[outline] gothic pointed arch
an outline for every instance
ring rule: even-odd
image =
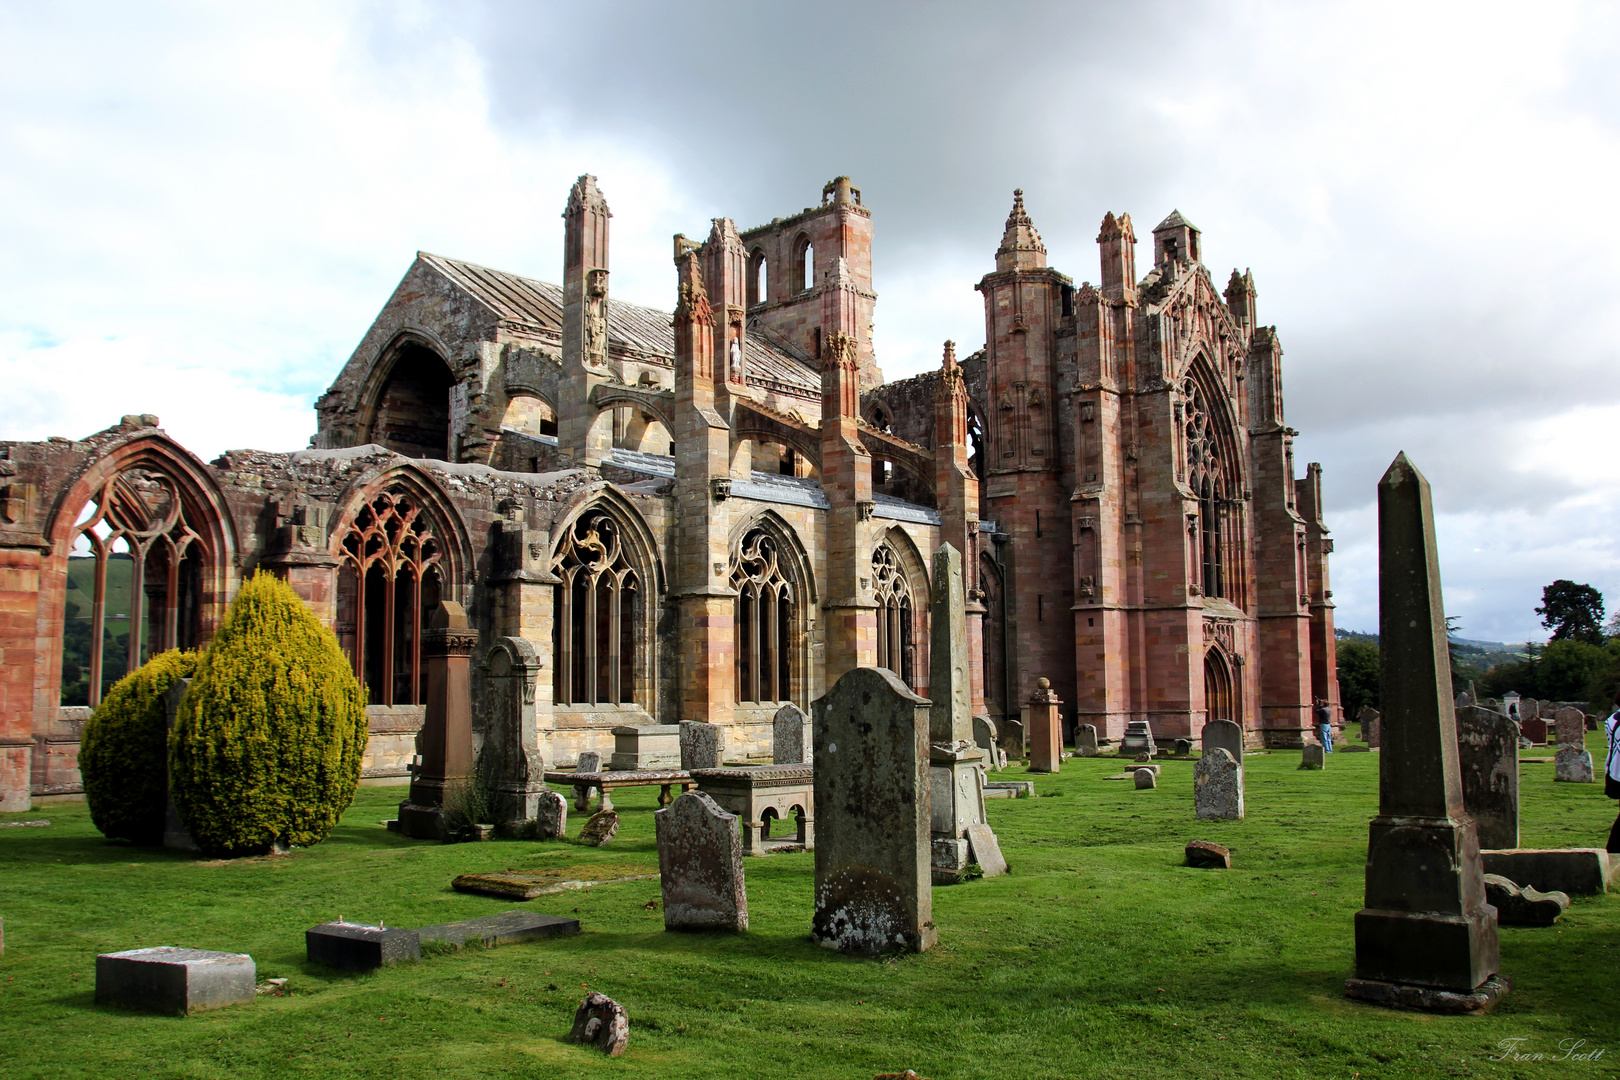
[[[1205,722],[1218,719],[1228,720],[1243,726],[1237,669],[1222,643],[1215,641],[1206,646],[1204,661],[1204,680]]]
[[[812,614],[818,602],[813,572],[806,550],[792,526],[773,511],[765,510],[744,519],[733,528],[730,543],[730,585],[737,593],[734,622],[735,634],[735,700],[740,704],[772,704],[794,700],[803,706],[808,698]]]
[[[161,433],[150,431],[111,442],[65,489],[53,508],[46,534],[51,550],[47,566],[60,581],[62,644],[48,673],[63,705],[97,705],[113,683],[160,651],[205,645],[218,625],[239,557],[237,537],[227,502],[208,470],[199,460]]]
[[[1008,715],[1011,696],[1007,683],[1005,600],[1005,586],[1002,568],[988,551],[981,551],[978,560],[977,585],[985,611],[983,619],[982,648],[984,691],[987,710],[994,720]]]
[[[426,700],[421,644],[428,617],[442,599],[465,604],[470,596],[472,558],[470,541],[459,511],[432,477],[415,464],[399,463],[361,475],[340,498],[328,537],[328,552],[339,562],[335,631],[359,678],[366,684],[372,705],[420,704]]]
[[[413,326],[399,330],[380,351],[368,370],[359,395],[357,445],[375,443],[409,457],[448,460],[452,459],[451,398],[456,382],[447,345],[430,330]]]
[[[650,712],[657,699],[656,632],[657,612],[665,584],[655,539],[638,509],[610,484],[590,486],[572,501],[553,527],[550,569],[557,579],[553,626],[553,700],[561,706],[583,709],[635,705]]]
[[[1243,527],[1244,462],[1237,434],[1237,417],[1207,354],[1200,350],[1181,383],[1181,439],[1183,480],[1199,508],[1189,521],[1188,549],[1193,553],[1191,576],[1196,591],[1207,597],[1228,598],[1243,604],[1242,574],[1237,559]]]
[[[897,525],[882,533],[874,545],[871,563],[873,596],[877,604],[877,666],[888,668],[914,689],[920,687],[928,667],[927,651],[929,579],[921,553],[907,533]]]

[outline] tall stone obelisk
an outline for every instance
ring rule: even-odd
[[[1511,985],[1497,975],[1499,963],[1497,912],[1487,904],[1476,824],[1464,809],[1444,612],[1429,484],[1402,452],[1387,471],[1378,488],[1380,564],[1380,644],[1383,715],[1379,813],[1371,823],[1365,882],[1365,907],[1355,915],[1356,977],[1346,982],[1347,996],[1380,1004],[1444,1012],[1482,1012],[1492,1007]]]

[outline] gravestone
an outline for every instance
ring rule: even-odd
[[[713,724],[700,721],[681,721],[679,727],[680,768],[685,771],[722,768],[724,764],[723,729]]]
[[[1075,729],[1075,755],[1082,757],[1097,757],[1099,752],[1096,726],[1089,723],[1079,723]]]
[[[1190,756],[1192,748],[1192,740],[1185,738],[1178,738],[1175,742],[1175,747],[1174,752],[1177,757],[1185,757]]]
[[[356,973],[370,971],[391,963],[422,958],[418,931],[341,921],[323,923],[306,930],[306,961]]]
[[[979,866],[984,877],[996,877],[1005,874],[1008,868],[1000,849],[998,841],[988,824],[978,823],[967,826],[967,837],[973,862]]]
[[[1006,755],[999,745],[997,725],[986,715],[973,716],[974,741],[985,752],[985,756],[990,768],[999,771],[1006,767]]]
[[[1238,820],[1244,818],[1243,768],[1226,748],[1219,747],[1206,748],[1194,768],[1195,817],[1199,819],[1215,819]]]
[[[1558,746],[1570,746],[1584,749],[1586,728],[1585,715],[1580,709],[1566,706],[1556,710],[1554,721],[1555,738]]]
[[[1201,746],[1204,754],[1208,755],[1212,749],[1225,749],[1237,765],[1242,766],[1244,755],[1244,738],[1242,728],[1232,720],[1218,719],[1205,723],[1200,736]]]
[[[478,641],[478,631],[471,627],[461,604],[441,600],[428,617],[428,628],[420,635],[425,700],[424,721],[417,738],[420,762],[414,772],[407,799],[399,806],[397,831],[417,839],[447,839],[451,833],[445,821],[443,806],[446,789],[467,783],[474,772],[470,662]]]
[[[1157,749],[1149,724],[1146,720],[1133,720],[1127,722],[1127,729],[1119,750],[1120,756],[1133,757],[1140,753],[1155,754]]]
[[[1555,781],[1560,782],[1591,783],[1595,782],[1594,767],[1591,752],[1574,746],[1560,746],[1555,755]]]
[[[1488,850],[1481,853],[1485,872],[1499,875],[1526,886],[1532,886],[1544,892],[1557,891],[1572,895],[1592,895],[1606,892],[1615,867],[1609,852],[1594,848],[1540,849]]]
[[[1538,717],[1533,716],[1521,719],[1520,728],[1522,736],[1531,741],[1532,745],[1544,745],[1548,742],[1549,727],[1546,721]]]
[[[1466,692],[1458,694],[1454,703],[1454,708],[1459,709],[1467,707],[1471,707],[1474,703]]]
[[[548,793],[544,779],[544,760],[540,750],[536,716],[536,690],[543,664],[535,645],[523,637],[499,637],[485,657],[487,721],[480,759],[490,794],[491,819],[507,834],[529,831],[527,824],[536,820],[541,799]]]
[[[930,689],[931,697],[929,743],[931,806],[931,859],[933,884],[948,884],[963,879],[973,861],[967,828],[987,823],[984,799],[986,753],[974,740],[962,563],[960,553],[947,542],[934,554],[930,615]],[[977,860],[986,877],[995,876],[990,868],[1003,864],[998,851],[992,858]],[[978,847],[995,844],[994,834],[986,828]]]
[[[559,793],[548,790],[541,793],[536,802],[535,816],[531,834],[532,838],[538,840],[562,838],[566,835],[567,823],[567,800]]]
[[[256,967],[250,955],[161,946],[98,955],[96,959],[95,1002],[139,1010],[172,1014],[187,1014],[252,1001],[255,995]]]
[[[1429,485],[1403,452],[1386,472],[1378,487],[1381,699],[1386,707],[1383,751],[1380,756],[1380,811],[1370,824],[1363,907],[1355,916],[1356,977],[1346,981],[1347,996],[1377,1004],[1447,1012],[1487,1011],[1508,989],[1499,978],[1497,918],[1486,899],[1476,826],[1464,807],[1447,638]]]
[[[809,762],[810,724],[809,717],[796,705],[790,702],[778,709],[773,718],[772,739],[772,760],[775,765],[792,764],[803,764]]]
[[[1546,926],[1554,924],[1570,905],[1570,897],[1562,892],[1542,892],[1528,886],[1522,887],[1501,875],[1487,874],[1484,878],[1488,902],[1497,909],[1499,925]]]
[[[742,932],[748,928],[741,831],[737,816],[722,809],[710,796],[701,792],[688,792],[676,798],[670,807],[654,812],[666,930],[716,930]]]
[[[171,779],[167,784],[165,820],[163,846],[170,849],[195,852],[199,850],[179,813],[173,794],[174,786]],[[166,720],[171,742],[177,725],[180,704],[191,682],[190,678],[179,678],[171,681],[165,695]],[[168,757],[165,753],[165,765],[168,769]]]
[[[628,1016],[623,1007],[606,995],[593,991],[588,993],[578,1008],[570,1035],[571,1041],[577,1044],[595,1046],[609,1056],[621,1056],[627,1045],[629,1029]]]
[[[922,952],[936,944],[937,933],[932,920],[931,827],[932,804],[929,771],[930,702],[914,694],[888,669],[858,668],[845,672],[812,709],[815,795],[818,816],[815,855],[815,907],[811,937],[825,948],[873,956],[897,950]]]
[[[1381,712],[1365,705],[1357,716],[1361,723],[1363,740],[1367,743],[1369,748],[1379,748],[1380,742]]]
[[[1481,849],[1517,848],[1519,832],[1518,724],[1504,715],[1483,706],[1470,706],[1456,710],[1459,768],[1465,809],[1474,819]]]
[[[471,940],[487,946],[574,935],[581,931],[578,919],[546,914],[535,911],[511,910],[495,914],[423,927],[415,932],[421,942],[431,942],[461,947]]]
[[[1020,717],[1004,716],[998,727],[998,736],[1001,747],[1010,760],[1021,760],[1027,755],[1027,746],[1025,718],[1027,714],[1027,706],[1023,706]]]
[[[619,828],[620,820],[616,812],[611,810],[601,810],[590,818],[583,827],[579,839],[581,843],[591,846],[602,847],[612,840]]]
[[[1157,774],[1154,770],[1147,768],[1139,768],[1134,771],[1134,780],[1135,788],[1139,790],[1156,788],[1157,780]]]
[[[660,725],[624,725],[610,729],[614,737],[614,751],[607,764],[610,770],[642,770],[679,768],[681,750],[678,724]]]
[[[1300,768],[1305,769],[1319,770],[1325,768],[1325,748],[1319,743],[1307,743],[1302,749],[1302,762]]]
[[[601,771],[601,754],[596,751],[581,751],[577,758],[575,769],[577,773],[597,773]]]
[[[1195,840],[1187,843],[1184,849],[1185,865],[1196,868],[1208,868],[1231,869],[1230,849],[1225,846],[1206,841]]]
[[[1062,756],[1061,726],[1058,709],[1061,702],[1046,677],[1037,680],[1037,688],[1028,703],[1030,771],[1055,773],[1060,771]]]

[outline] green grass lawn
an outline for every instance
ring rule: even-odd
[[[883,961],[847,959],[811,944],[812,855],[793,854],[746,860],[752,932],[735,937],[663,933],[656,881],[624,883],[530,901],[532,908],[580,918],[580,937],[447,954],[355,978],[304,964],[303,930],[338,916],[410,927],[507,910],[515,904],[451,892],[455,873],[597,862],[656,870],[652,788],[615,793],[624,821],[617,840],[601,851],[566,842],[445,845],[405,840],[381,828],[403,789],[365,787],[329,842],[284,858],[213,862],[103,841],[82,804],[60,804],[0,820],[50,819],[50,828],[0,829],[0,911],[7,935],[0,965],[0,1076],[11,1077],[612,1077],[861,1078],[911,1068],[934,1080],[980,1077],[1206,1077],[1620,1076],[1620,898],[1579,898],[1556,928],[1502,930],[1502,964],[1516,988],[1492,1016],[1466,1019],[1386,1011],[1346,1001],[1341,986],[1353,967],[1352,917],[1360,905],[1367,822],[1375,811],[1378,754],[1334,754],[1325,772],[1299,772],[1297,751],[1250,757],[1245,822],[1195,822],[1189,762],[1166,762],[1156,791],[1108,779],[1119,761],[1071,760],[1059,776],[1034,776],[1038,798],[991,801],[991,818],[1013,872],[1005,878],[934,890],[937,950]],[[261,978],[288,977],[290,995],[187,1018],[142,1015],[93,1005],[94,954],[164,944],[251,953]],[[1596,785],[1554,784],[1550,763],[1521,767],[1525,846],[1602,846],[1616,809]],[[565,1041],[586,986],[619,999],[632,1019],[628,1053],[613,1060]],[[1230,873],[1180,867],[1182,844],[1200,837],[1234,849]],[[1521,1039],[1520,1052],[1560,1057],[1560,1040],[1584,1040],[1597,1061],[1491,1062],[1505,1039]]]

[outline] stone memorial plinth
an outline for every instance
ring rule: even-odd
[[[681,759],[680,728],[677,724],[661,725],[620,726],[611,729],[615,739],[615,749],[606,767],[612,770],[647,770],[679,768]]]
[[[1585,744],[1586,724],[1585,714],[1579,709],[1567,706],[1556,709],[1554,719],[1554,734],[1559,747],[1569,746],[1584,749]]]
[[[696,721],[680,721],[679,728],[680,768],[688,771],[696,769],[718,769],[724,766],[724,732],[722,728],[706,722]]]
[[[171,1014],[187,1014],[252,1001],[255,995],[256,967],[250,955],[161,946],[97,955],[95,1002],[132,1009]]]
[[[786,703],[773,716],[772,762],[776,765],[788,765],[807,764],[810,760],[810,719],[796,704]]]
[[[1477,830],[1463,803],[1447,637],[1428,483],[1402,453],[1379,483],[1381,699],[1385,706],[1379,812],[1370,825],[1363,908],[1355,916],[1356,977],[1345,983],[1349,997],[1382,1005],[1440,1011],[1480,1012],[1491,1008],[1509,986],[1500,978],[1496,914],[1486,900]]]
[[[812,708],[815,794],[819,811],[815,857],[815,908],[811,937],[823,947],[873,956],[895,950],[924,951],[938,938],[932,919],[929,752],[930,702],[915,695],[888,669],[856,668],[846,672]]]
[[[1132,757],[1144,753],[1152,755],[1158,752],[1148,721],[1144,720],[1132,720],[1127,722],[1127,728],[1119,749],[1120,756]]]
[[[542,660],[534,644],[523,637],[498,637],[484,659],[486,714],[488,718],[481,755],[489,792],[491,814],[503,835],[532,835],[542,799],[549,793],[544,780],[545,767],[538,740],[536,689],[542,674]]]
[[[1212,748],[1206,748],[1194,768],[1195,817],[1199,819],[1241,820],[1244,816],[1243,768],[1223,745]]]
[[[1028,732],[1030,771],[1055,773],[1060,771],[1062,758],[1062,734],[1058,706],[1062,703],[1055,691],[1050,689],[1050,681],[1043,677],[1037,680],[1037,688],[1028,703],[1029,728]]]
[[[1593,759],[1589,751],[1575,746],[1566,745],[1558,748],[1555,755],[1555,781],[1560,782],[1591,783],[1595,782]]]
[[[441,600],[428,618],[428,629],[423,632],[421,646],[426,702],[423,725],[417,739],[421,761],[415,768],[407,800],[400,805],[397,822],[389,826],[405,835],[422,839],[450,839],[450,831],[445,822],[443,808],[445,792],[453,784],[466,783],[473,770],[470,659],[479,639],[476,629],[470,628],[465,611],[457,603]]]
[[[666,930],[712,930],[742,932],[749,927],[744,879],[742,838],[737,816],[721,808],[712,798],[700,791],[683,794],[669,807],[654,812]]]
[[[808,764],[698,770],[690,775],[700,790],[722,808],[738,816],[744,855],[764,856],[774,849],[798,847],[809,851],[814,848],[814,823],[815,813],[813,768]],[[779,827],[775,836],[770,833],[773,821]]]
[[[533,911],[512,910],[491,915],[424,927],[416,931],[420,941],[461,947],[471,941],[487,946],[518,943],[525,941],[577,935],[580,931],[579,920]]]
[[[1099,753],[1096,725],[1088,723],[1081,723],[1076,725],[1075,732],[1075,756],[1084,757],[1096,757]]]
[[[1205,724],[1200,734],[1200,742],[1203,753],[1207,756],[1211,750],[1217,748],[1225,749],[1238,766],[1242,766],[1244,757],[1244,736],[1242,728],[1233,721],[1218,718]]]
[[[420,940],[417,930],[339,921],[319,924],[306,930],[306,960],[346,971],[361,972],[374,970],[384,965],[401,961],[421,959]]]
[[[1460,771],[1465,809],[1474,818],[1481,848],[1514,848],[1518,846],[1519,827],[1518,800],[1519,793],[1518,760],[1519,725],[1507,716],[1482,706],[1469,706],[1457,710],[1456,717]]]

